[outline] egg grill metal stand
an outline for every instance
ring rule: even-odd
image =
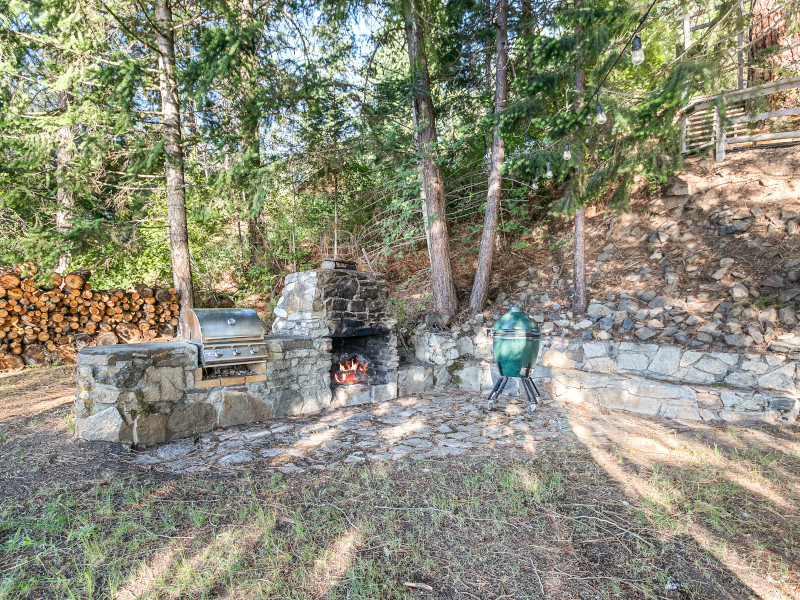
[[[531,413],[535,411],[538,405],[538,399],[542,396],[530,374],[532,368],[529,367],[523,376],[518,377],[527,397],[528,403],[527,411]],[[495,401],[503,392],[511,376],[504,376],[501,369],[501,375],[498,379],[488,397],[487,410],[490,411],[494,408]]]

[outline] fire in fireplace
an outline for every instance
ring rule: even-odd
[[[333,369],[333,379],[336,384],[344,385],[360,383],[364,383],[366,380],[368,361],[361,360],[357,357],[352,357],[336,364]]]

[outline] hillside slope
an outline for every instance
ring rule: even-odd
[[[465,330],[488,326],[513,303],[523,304],[549,335],[648,342],[663,341],[696,348],[729,347],[787,352],[800,350],[797,304],[800,300],[800,148],[790,147],[733,153],[720,165],[703,157],[688,159],[684,171],[676,174],[661,191],[640,187],[632,199],[630,212],[614,215],[597,206],[587,210],[587,267],[591,303],[586,317],[576,318],[571,314],[572,255],[571,222],[555,230],[534,230],[527,245],[512,242],[511,249],[499,253],[493,281],[492,303],[482,315],[461,314],[453,327]],[[424,251],[386,265],[401,304],[424,300],[424,287],[419,284],[425,269]],[[462,295],[468,292],[474,267],[477,233],[454,232],[454,267]]]

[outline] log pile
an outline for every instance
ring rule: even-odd
[[[88,345],[103,345],[144,341],[159,337],[174,337],[180,317],[179,296],[174,289],[151,288],[144,285],[136,285],[133,291],[114,289],[101,291],[93,289],[88,281],[91,275],[88,269],[80,269],[63,276],[52,274],[42,285],[42,278],[36,278],[37,270],[33,264],[26,263],[13,267],[0,267],[0,370],[15,370],[27,364],[50,362],[75,362],[78,351]]]

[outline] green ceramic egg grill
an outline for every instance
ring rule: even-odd
[[[538,356],[540,345],[540,331],[536,323],[530,320],[520,307],[515,305],[497,321],[492,331],[494,354],[500,376],[489,396],[487,409],[492,410],[495,401],[503,391],[511,377],[519,378],[529,402],[528,410],[532,412],[536,408],[540,394],[531,376]]]

